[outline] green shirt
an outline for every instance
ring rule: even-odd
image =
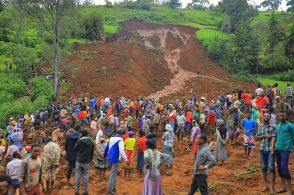
[[[277,138],[276,146],[275,150],[287,151],[291,151],[292,145],[293,147],[294,129],[294,125],[291,123],[287,121],[284,123],[279,123],[276,127],[276,140]]]

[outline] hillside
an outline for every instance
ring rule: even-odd
[[[178,25],[166,25],[147,23],[136,20],[133,20],[122,23],[122,27],[117,34],[117,41],[112,43],[96,44],[80,44],[76,45],[76,52],[69,56],[72,67],[65,70],[65,77],[66,81],[72,83],[74,87],[69,91],[69,95],[76,96],[82,93],[118,96],[135,97],[146,96],[160,98],[164,97],[171,100],[177,97],[188,96],[191,85],[194,93],[211,98],[215,98],[220,94],[228,93],[232,88],[249,88],[253,89],[253,85],[243,83],[236,80],[228,73],[208,58],[208,54],[194,37],[196,29]]]
[[[64,101],[72,95],[77,95],[81,93],[97,93],[103,95],[147,96],[149,95],[159,97],[174,93],[172,97],[182,97],[188,95],[192,83],[193,92],[212,98],[220,93],[226,93],[229,87],[236,87],[243,86],[251,88],[252,84],[245,84],[234,79],[237,78],[244,81],[261,82],[265,85],[280,82],[284,88],[286,82],[280,80],[289,64],[283,53],[284,40],[280,42],[273,56],[277,56],[275,63],[270,63],[268,52],[271,12],[260,12],[250,19],[250,25],[257,38],[259,47],[257,63],[261,71],[267,70],[257,75],[251,75],[243,71],[247,61],[243,62],[243,66],[233,60],[240,58],[235,52],[247,54],[235,46],[235,34],[224,32],[222,28],[225,19],[224,14],[213,8],[205,11],[189,9],[173,9],[162,6],[152,6],[146,10],[128,7],[124,5],[106,6],[83,6],[63,19],[60,31],[60,57],[59,74],[61,78],[59,89],[58,101]],[[53,96],[51,87],[49,93],[45,93],[41,100],[36,101],[36,97],[32,94],[34,87],[31,81],[34,77],[53,76],[54,50],[51,32],[43,26],[37,18],[30,15],[12,3],[8,3],[0,12],[0,71],[3,72],[4,81],[17,77],[22,87],[13,88],[14,84],[0,89],[1,126],[4,126],[9,116],[26,111],[33,112],[38,108],[47,106]],[[149,39],[145,35],[127,31],[133,31],[126,21],[135,21],[141,21],[146,24],[138,26],[146,31],[144,26],[149,27],[153,26],[166,32],[175,27],[180,28],[180,35],[172,32],[166,40],[167,45],[161,46],[155,44],[160,35],[153,36],[154,40],[152,47],[143,40]],[[102,25],[107,42],[90,40],[86,36],[86,21],[94,13],[99,15],[97,22]],[[287,37],[294,20],[293,13],[275,12],[276,22],[279,28]],[[186,44],[180,39],[181,34],[187,31],[190,37]],[[45,88],[54,81],[50,80],[40,82],[39,88]],[[20,109],[19,104],[27,106]],[[177,68],[171,67],[175,63]],[[204,86],[206,92],[202,94]],[[293,78],[289,73],[288,78]],[[269,68],[269,64],[275,66]],[[276,75],[271,76],[274,71]],[[275,67],[280,67],[277,71]]]

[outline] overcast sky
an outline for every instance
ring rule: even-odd
[[[187,3],[189,3],[193,1],[191,0],[180,0],[182,3],[183,7],[186,7]],[[264,0],[248,0],[254,4],[258,4],[257,5],[261,3]],[[281,8],[279,9],[286,10],[286,0],[282,0],[282,3],[283,1]],[[105,0],[94,0],[95,4],[105,4]],[[212,4],[217,4],[220,0],[210,0],[208,1]],[[119,2],[123,0],[121,0],[109,0],[112,2]]]

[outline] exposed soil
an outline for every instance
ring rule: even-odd
[[[238,81],[208,58],[207,52],[194,37],[196,29],[174,25],[147,24],[139,21],[129,21],[122,24],[122,28],[117,35],[117,41],[112,43],[97,43],[82,45],[76,45],[76,52],[68,58],[72,63],[65,67],[65,80],[71,82],[73,86],[69,93],[70,95],[89,94],[134,97],[145,96],[161,98],[168,100],[189,95],[191,86],[194,95],[207,97],[209,99],[214,99],[221,94],[228,92],[233,88],[253,89],[254,85]],[[216,195],[241,195],[245,194],[258,195],[267,194],[261,192],[262,186],[262,178],[259,160],[259,148],[252,150],[252,160],[243,159],[243,146],[229,146],[229,158],[222,167],[217,166],[209,171],[209,183],[211,194]],[[188,140],[186,138],[183,143],[175,142],[175,153],[173,169],[167,171],[163,170],[163,186],[164,194],[171,195],[187,195],[193,175],[193,155],[187,151]],[[125,181],[121,174],[118,178],[117,195],[138,195],[142,193],[143,178],[133,174],[130,181]],[[89,186],[89,191],[91,195],[105,194],[108,180],[100,181],[92,168],[90,173]],[[55,187],[57,190],[51,194],[66,195],[75,194],[73,189],[65,190],[61,189],[65,184],[65,175],[66,163],[63,161]],[[253,166],[257,167],[257,173],[243,176],[238,178],[233,174],[244,171]],[[292,154],[291,166],[292,174],[294,170]],[[160,151],[162,143],[158,143]]]
[[[124,22],[122,28],[117,35],[117,41],[110,43],[106,43],[80,44],[75,47],[76,52],[69,57],[70,63],[65,66],[65,80],[70,82],[74,85],[69,94],[73,95],[86,94],[106,95],[132,97],[147,96],[151,97],[162,98],[166,100],[189,95],[191,86],[194,94],[199,95],[206,95],[207,99],[227,92],[234,88],[240,87],[246,89],[253,89],[253,85],[236,80],[227,72],[210,60],[207,52],[194,37],[196,30],[192,28],[175,25],[164,25],[145,23],[136,20]]]

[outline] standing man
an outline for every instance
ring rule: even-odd
[[[6,167],[6,173],[11,179],[12,189],[10,193],[14,195],[16,193],[16,189],[19,188],[20,182],[22,181],[22,177],[21,176],[22,170],[21,166],[22,162],[19,152],[18,153],[17,151],[13,153],[13,160],[8,163]],[[0,193],[1,195],[1,191]]]
[[[185,128],[186,118],[184,112],[180,112],[182,113],[179,115],[177,115],[176,120],[176,121],[178,125],[177,131],[176,131],[178,139],[178,141],[182,141],[183,140],[183,136]]]
[[[76,168],[75,187],[75,195],[79,195],[80,183],[81,176],[85,177],[84,178],[84,191],[83,195],[88,195],[88,176],[89,172],[90,164],[93,158],[94,152],[94,144],[91,138],[92,137],[88,137],[89,134],[87,130],[83,130],[81,133],[82,137],[77,141],[75,148],[76,154],[77,152],[76,161]]]
[[[121,156],[128,164],[128,160],[124,150],[124,146],[123,141],[121,137],[123,133],[124,132],[120,129],[118,129],[117,134],[115,134],[110,138],[109,143],[108,143],[104,152],[104,158],[108,157],[108,161],[111,165],[111,171],[108,182],[107,194],[110,195],[112,195],[116,194],[116,184],[118,167],[121,160]]]
[[[199,146],[199,150],[196,157],[194,171],[194,175],[191,186],[190,191],[187,195],[195,195],[193,194],[197,191],[198,187],[202,195],[209,195],[207,178],[208,176],[208,170],[217,164],[215,159],[212,153],[211,153],[209,145],[207,143],[207,139],[206,135],[202,134],[197,139],[197,143]]]
[[[247,112],[246,114],[246,118],[242,121],[242,123],[244,134],[244,138],[245,154],[244,158],[250,159],[250,156],[251,148],[255,148],[254,133],[254,131],[256,127],[256,122],[255,120],[251,118],[251,112]]]
[[[271,118],[270,114],[266,113],[264,115],[264,123],[259,125],[258,130],[256,135],[256,139],[261,141],[260,142],[260,157],[262,170],[263,174],[264,184],[264,189],[261,191],[264,192],[269,191],[269,194],[272,195],[274,194],[275,173],[274,160],[274,150],[275,136],[276,132],[275,130],[275,126],[271,125],[270,122],[270,118]],[[270,172],[271,176],[271,184],[269,189],[269,181],[267,177],[268,170]]]
[[[56,173],[58,172],[60,156],[60,149],[59,145],[55,142],[52,141],[52,137],[48,136],[50,137],[47,138],[48,142],[44,147],[43,152],[44,164],[43,162],[44,170],[44,175],[46,179],[46,192],[52,192],[54,183],[54,181],[56,178]]]
[[[39,157],[40,151],[40,146],[38,145],[33,145],[31,148],[32,153],[31,156],[23,160],[22,167],[22,173],[21,175],[23,179],[23,182],[21,186],[21,190],[23,194],[32,195],[43,195],[42,188],[42,161]]]
[[[256,96],[261,97],[262,97],[263,93],[263,89],[262,89],[260,84],[258,84],[258,86],[256,90],[255,89]]]
[[[286,121],[286,113],[284,112],[280,112],[278,116],[280,121],[276,128],[277,133],[276,134],[276,144],[275,148],[276,156],[276,161],[279,175],[282,181],[282,186],[280,190],[278,190],[278,193],[286,192],[286,195],[292,195],[291,182],[291,176],[289,168],[289,162],[291,150],[293,145],[294,133],[294,125],[288,121]]]
[[[287,87],[285,92],[286,100],[287,103],[290,108],[292,108],[293,94],[293,93],[292,89],[291,84],[287,84]]]
[[[70,180],[72,173],[75,168],[76,160],[76,155],[75,146],[77,142],[81,135],[80,134],[80,133],[72,128],[67,132],[67,136],[65,144],[66,158],[67,162],[68,161],[66,174],[66,178],[67,180],[65,188],[68,189],[69,189],[70,185]]]

